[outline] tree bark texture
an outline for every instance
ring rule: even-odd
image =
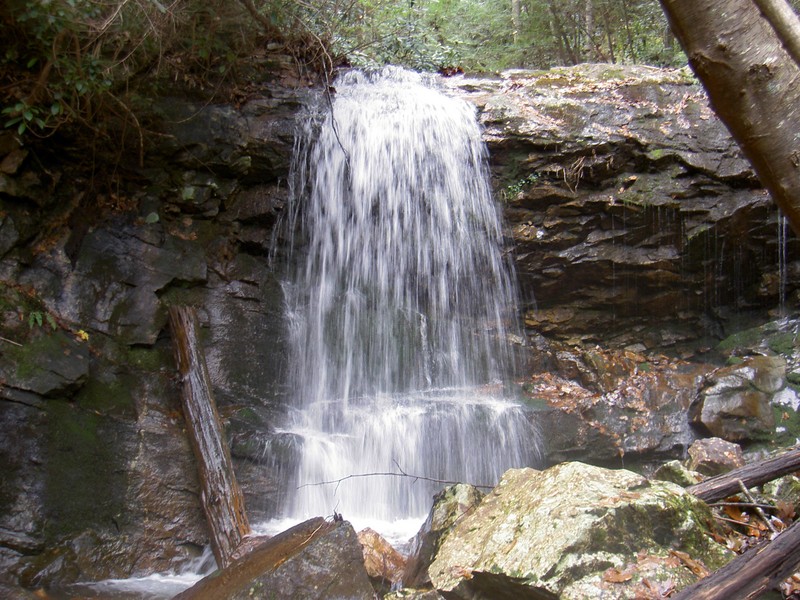
[[[711,575],[682,590],[671,598],[671,600],[738,600],[753,599],[774,588],[794,572],[800,562],[800,522],[796,522],[771,541],[757,548],[752,549],[737,557]]]
[[[201,500],[211,533],[211,545],[218,564],[223,569],[230,564],[233,553],[250,530],[245,510],[244,498],[235,476],[229,448],[226,442],[213,396],[205,359],[200,346],[197,319],[193,308],[182,306],[174,306],[169,308],[169,317],[177,366],[182,383],[182,405],[192,448],[197,462],[201,486]]]
[[[800,19],[791,7],[786,0],[754,0],[759,9],[770,24],[795,63],[800,64]]]
[[[715,502],[740,492],[740,480],[746,488],[750,488],[773,480],[777,478],[800,470],[800,448],[795,448],[776,457],[755,463],[749,464],[689,487],[687,491],[706,502]]]
[[[752,0],[660,0],[672,29],[687,55],[691,66],[708,93],[712,107],[741,147],[762,182],[790,222],[795,232],[800,232],[800,69],[784,47],[773,28]]]

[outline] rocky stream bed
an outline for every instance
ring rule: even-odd
[[[798,245],[727,133],[714,116],[701,89],[686,72],[633,67],[583,65],[576,68],[443,79],[443,87],[475,104],[484,129],[495,192],[503,211],[522,300],[524,335],[514,340],[525,360],[518,382],[519,401],[528,403],[546,441],[547,471],[513,471],[451,530],[430,568],[430,581],[450,599],[500,587],[493,597],[580,598],[601,588],[625,590],[612,597],[638,597],[645,580],[681,587],[699,575],[688,560],[699,560],[710,570],[732,555],[726,541],[708,537],[710,512],[674,485],[647,479],[661,463],[684,458],[696,440],[717,437],[744,448],[743,461],[796,443],[800,433],[795,386],[800,384],[800,350],[796,333]],[[75,582],[139,576],[178,569],[200,554],[209,539],[200,506],[196,471],[183,422],[167,323],[167,306],[188,303],[199,309],[209,370],[252,522],[273,515],[287,456],[265,449],[286,396],[286,339],[281,286],[268,255],[286,197],[297,110],[312,90],[267,82],[238,106],[161,97],[151,108],[160,133],[131,178],[114,190],[97,191],[58,149],[28,148],[8,132],[0,134],[0,579],[5,597],[30,598],[33,591],[62,588]],[[563,527],[551,508],[576,489],[608,499],[605,513],[566,508]],[[537,511],[545,511],[557,555],[569,545],[573,563],[526,551],[549,535],[530,529]],[[597,521],[611,524],[605,535],[572,532],[572,524],[598,531]],[[469,543],[458,536],[472,527],[487,539]],[[341,524],[330,534],[353,541],[356,534]],[[483,492],[453,492],[471,497],[455,504],[470,507]],[[675,538],[649,524],[670,521]],[[508,511],[521,502],[518,493],[534,504],[523,510]],[[502,553],[512,561],[499,577]]]

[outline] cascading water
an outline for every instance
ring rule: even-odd
[[[538,436],[523,408],[502,396],[514,359],[508,339],[515,329],[515,292],[509,266],[503,256],[500,218],[489,189],[485,152],[473,107],[436,89],[431,78],[392,67],[369,73],[350,71],[336,79],[335,92],[310,111],[296,147],[293,190],[286,228],[291,237],[285,293],[292,351],[290,376],[294,399],[282,436],[296,439],[299,455],[287,485],[283,517],[297,519],[340,512],[352,521],[369,523],[424,518],[439,483],[389,476],[353,477],[335,485],[313,485],[354,475],[404,472],[433,479],[492,485],[507,468],[535,464],[539,458]]]

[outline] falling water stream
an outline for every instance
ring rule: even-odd
[[[525,410],[506,393],[515,360],[509,338],[516,330],[515,291],[510,264],[504,255],[501,222],[489,188],[485,150],[473,106],[438,91],[433,78],[393,67],[373,72],[347,71],[334,82],[335,92],[310,109],[295,151],[294,187],[286,224],[291,238],[285,287],[287,321],[290,327],[292,404],[281,434],[293,440],[298,455],[286,484],[281,518],[295,520],[339,512],[352,522],[386,530],[393,523],[423,520],[441,483],[401,476],[402,472],[422,478],[493,485],[506,468],[537,464],[539,440]],[[320,483],[343,479],[338,485]]]

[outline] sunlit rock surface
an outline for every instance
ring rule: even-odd
[[[431,510],[421,528],[411,543],[408,560],[403,577],[403,586],[410,588],[420,588],[431,584],[428,572],[429,567],[444,539],[456,522],[466,514],[475,508],[484,496],[483,492],[473,486],[466,484],[458,484],[447,487],[434,497]]]
[[[649,582],[665,590],[682,588],[698,578],[692,570],[698,563],[713,570],[731,558],[733,554],[712,540],[706,528],[712,517],[707,506],[672,483],[650,481],[627,470],[607,470],[578,463],[564,463],[544,471],[511,470],[477,508],[459,521],[444,541],[430,569],[433,585],[444,597],[453,599],[490,598],[558,598],[567,599],[604,598],[635,598]]]

